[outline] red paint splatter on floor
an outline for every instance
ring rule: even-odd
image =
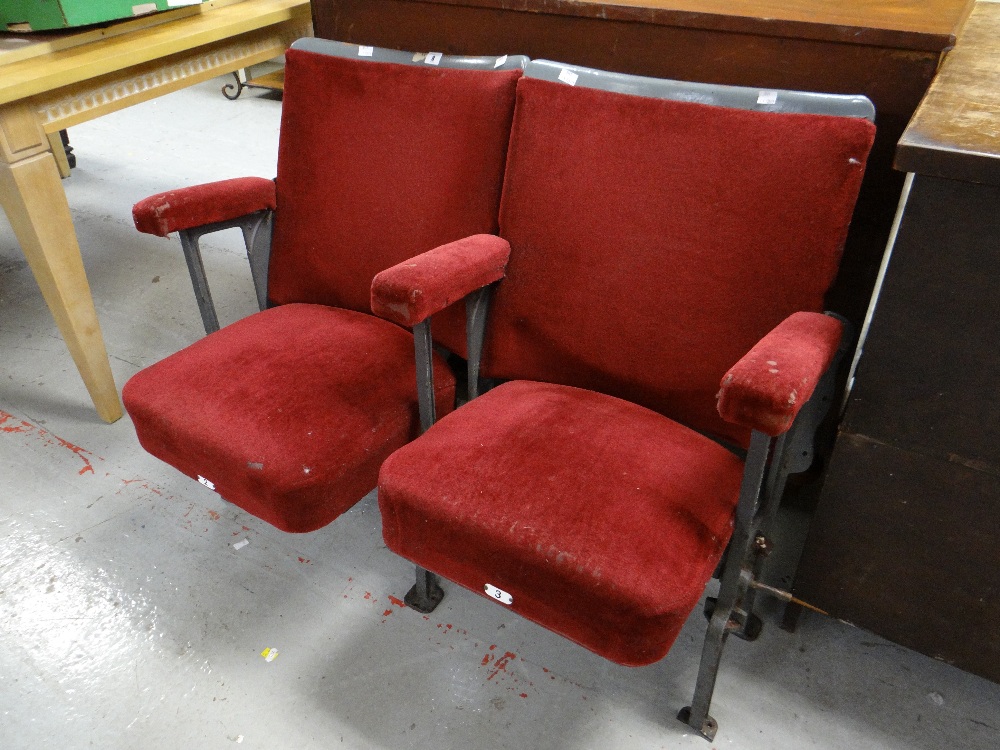
[[[311,564],[311,560],[310,559],[300,556],[297,558],[300,563],[305,564]]]
[[[13,415],[0,410],[0,432],[9,433],[25,433],[33,431],[35,429],[34,425],[22,420],[19,424],[11,425],[6,425],[7,421],[15,419]]]
[[[364,599],[367,600],[372,600],[372,595],[370,592],[366,591],[364,595]]]
[[[529,696],[525,693],[521,693],[520,692],[519,697],[523,698],[527,698]]]
[[[122,489],[136,483],[140,483],[140,488],[145,489],[154,494],[161,497],[163,496],[163,491],[156,487],[150,484],[149,480],[142,478],[137,478],[133,479],[124,479],[120,480],[124,488],[118,490],[115,494],[121,494]],[[108,472],[105,476],[111,476]]]
[[[383,617],[387,617],[393,613],[393,609],[386,609],[383,613]]]
[[[405,602],[392,595],[389,595],[388,598],[391,604],[401,608],[406,606]]]
[[[93,466],[88,458],[83,454],[94,455],[90,452],[61,438],[53,436],[59,445],[69,450],[83,460],[85,466],[77,473],[81,476],[88,472],[95,475]]]
[[[215,511],[209,509],[208,513],[209,517],[214,521],[220,520],[221,516],[222,515]]]
[[[17,419],[12,415],[4,411],[0,411],[0,432],[10,434],[33,434],[47,445],[56,445],[64,448],[75,454],[84,462],[84,466],[79,470],[78,474],[83,475],[87,473],[96,474],[93,464],[88,456],[95,456],[92,452],[59,437],[25,420],[18,420],[16,424],[7,424]]]
[[[516,654],[508,651],[494,662],[490,673],[487,677],[487,682],[493,679],[501,672],[506,672],[506,668],[510,661],[517,658]]]

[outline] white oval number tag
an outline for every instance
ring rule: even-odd
[[[490,584],[485,584],[484,589],[486,594],[490,597],[507,605],[513,605],[513,599],[512,595]]]

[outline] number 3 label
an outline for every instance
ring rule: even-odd
[[[513,599],[512,595],[490,584],[485,584],[484,589],[486,594],[490,597],[507,605],[513,605]]]

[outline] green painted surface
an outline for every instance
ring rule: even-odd
[[[0,0],[0,29],[5,28],[16,31],[39,31],[82,26],[129,18],[155,10],[160,11],[168,9],[168,0]]]

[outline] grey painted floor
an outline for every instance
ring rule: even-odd
[[[775,628],[775,609],[760,642],[730,642],[712,712],[722,727],[713,744],[693,736],[672,716],[691,696],[703,621],[694,615],[668,658],[653,666],[635,670],[610,664],[472,594],[450,587],[444,604],[428,618],[398,606],[412,568],[383,548],[373,496],[322,531],[288,536],[229,506],[220,497],[142,453],[127,417],[112,426],[99,422],[9,228],[0,218],[0,748],[360,748],[851,748],[991,750],[1000,746],[1000,687],[828,618],[807,615],[794,635]],[[206,84],[71,129],[79,165],[66,185],[118,386],[139,369],[197,339],[202,331],[177,242],[140,235],[131,228],[130,204],[161,189],[226,177],[273,174],[280,102],[256,90],[233,103],[220,96],[220,83]],[[206,260],[224,323],[254,311],[252,287],[235,235],[209,239]]]

